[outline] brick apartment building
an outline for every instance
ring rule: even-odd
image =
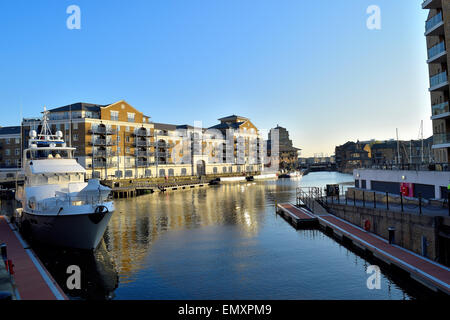
[[[108,105],[77,103],[49,110],[49,123],[53,132],[61,131],[68,145],[76,148],[75,158],[88,170],[88,178],[93,177],[105,179],[181,176],[192,176],[209,174],[228,173],[261,172],[262,168],[261,144],[258,130],[249,119],[235,115],[220,119],[220,124],[210,128],[194,128],[194,126],[153,123],[149,117],[122,100]],[[0,168],[20,167],[21,149],[27,148],[30,130],[40,131],[40,118],[23,119],[21,135],[20,127],[0,128]],[[21,144],[21,136],[25,138]]]

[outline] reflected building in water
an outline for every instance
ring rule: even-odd
[[[271,184],[254,183],[229,184],[191,191],[162,194],[153,194],[135,198],[116,201],[117,210],[110,223],[106,232],[105,241],[122,277],[120,282],[132,281],[132,274],[144,268],[145,260],[149,253],[153,244],[167,231],[201,228],[219,225],[236,225],[246,237],[252,237],[256,235],[263,223],[264,215],[258,214],[266,202],[266,192],[271,189]]]

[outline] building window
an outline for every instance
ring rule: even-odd
[[[78,134],[74,134],[73,136],[73,140],[76,141],[78,141]]]
[[[160,169],[159,172],[159,176],[161,177],[165,177],[165,169]]]
[[[73,123],[73,128],[74,130],[78,130],[78,123]]]
[[[121,147],[118,147],[117,150],[117,151],[120,156],[121,152]]]
[[[130,138],[128,135],[126,138],[126,142],[129,143],[130,142]]]
[[[223,167],[223,173],[227,173],[227,168],[225,167]]]
[[[8,137],[6,140],[5,138],[5,143],[8,144],[10,144],[10,140]]]
[[[20,144],[20,138],[15,138],[15,144]]]
[[[15,155],[18,156],[20,155],[20,149],[16,148],[18,149],[15,149]]]
[[[187,169],[186,168],[182,168],[181,170],[181,174],[182,176],[186,176],[187,174]]]
[[[10,149],[5,149],[5,154],[6,156],[10,156]]]
[[[128,122],[135,122],[135,113],[127,113],[128,117]]]
[[[218,173],[218,168],[216,167],[213,168],[213,173],[216,174]]]
[[[6,166],[10,166],[11,164],[11,162],[8,158],[6,161]]]
[[[118,134],[117,139],[118,140],[116,141],[121,142],[121,138]]]
[[[128,126],[126,126],[126,132],[130,132],[130,127]]]
[[[111,121],[118,121],[119,119],[119,112],[117,111],[111,111]]]
[[[168,175],[172,177],[174,176],[174,169],[169,169],[168,171]]]
[[[130,148],[131,147],[126,147],[126,153],[129,153],[127,154],[131,153]],[[129,159],[128,160],[129,162]]]

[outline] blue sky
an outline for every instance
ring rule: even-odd
[[[38,116],[44,105],[52,108],[80,101],[105,104],[124,99],[157,122],[192,124],[196,120],[201,120],[205,126],[215,125],[218,118],[231,114],[247,116],[260,128],[268,129],[278,124],[288,128],[295,144],[303,149],[306,156],[321,152],[333,154],[335,145],[351,140],[394,138],[397,127],[401,139],[418,139],[420,121],[424,120],[425,136],[431,135],[430,106],[424,28],[427,12],[421,9],[422,0],[313,0],[192,0],[186,1],[124,0],[38,0],[1,0],[0,5],[0,105],[2,126],[19,124],[21,110],[24,117]],[[368,30],[366,8],[374,4],[381,8],[382,30]],[[73,3],[81,8],[81,30],[68,30],[66,8]]]

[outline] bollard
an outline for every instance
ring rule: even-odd
[[[396,231],[395,227],[390,227],[388,228],[389,238],[389,244],[395,244],[395,231]]]
[[[420,192],[419,195],[419,214],[422,215],[422,197]]]
[[[401,205],[401,212],[404,212],[403,201],[403,195],[404,194],[400,193]]]
[[[387,191],[386,193],[386,207],[388,211],[389,209],[389,195]]]

